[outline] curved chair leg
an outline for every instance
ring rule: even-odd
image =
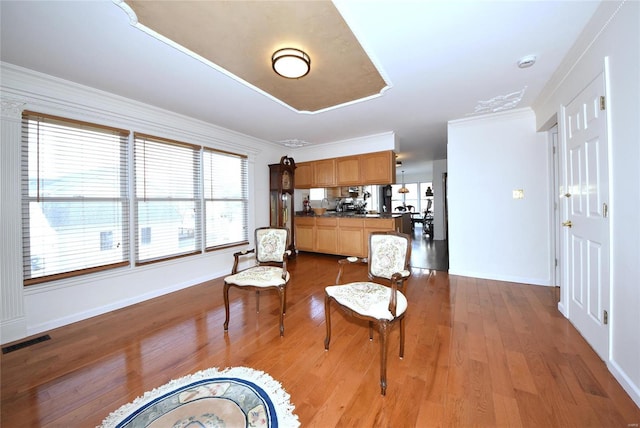
[[[278,287],[278,292],[280,299],[280,337],[284,336],[284,322],[285,300],[285,291],[284,287]]]
[[[387,380],[386,377],[387,355],[387,342],[389,330],[389,323],[386,321],[379,321],[380,341],[381,345],[380,372],[381,373],[380,377],[381,395],[386,395]]]
[[[372,341],[373,341],[373,322],[371,321],[369,321],[369,340]]]
[[[405,334],[405,330],[404,317],[401,317],[399,323],[400,321],[400,358],[402,359],[404,355]]]
[[[225,309],[225,314],[224,331],[226,332],[228,331],[229,317],[229,298],[228,294],[230,285],[229,284],[225,282],[223,288],[223,294]]]
[[[331,334],[331,328],[330,305],[330,300],[329,296],[325,293],[325,319],[326,331],[326,335],[324,343],[325,348],[328,352],[330,342]]]
[[[256,290],[256,313],[259,313],[259,303],[260,291],[258,290]]]
[[[284,303],[283,310],[283,314],[286,314],[286,310],[287,294],[287,285],[286,283],[283,287],[284,297]]]

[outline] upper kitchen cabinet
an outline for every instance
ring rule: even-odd
[[[313,172],[313,178],[312,183],[313,187],[331,187],[336,186],[335,159],[328,159],[324,160],[314,161],[312,170]]]
[[[395,160],[395,155],[393,151],[385,151],[356,155],[297,163],[295,186],[300,189],[319,188],[325,188],[345,186],[375,185],[394,184],[396,179]]]
[[[312,182],[313,178],[313,162],[302,162],[297,164],[295,175],[295,188],[308,189],[314,187]]]
[[[395,155],[393,151],[385,151],[381,152],[378,152],[360,155],[361,184],[392,184],[396,182]]]
[[[360,163],[360,156],[350,156],[348,157],[344,157],[336,158],[336,184],[340,186],[359,185],[361,184],[360,170],[361,172]]]

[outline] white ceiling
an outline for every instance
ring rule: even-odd
[[[600,1],[455,1],[341,0],[333,2],[391,87],[381,97],[315,114],[298,113],[132,26],[126,13],[112,1],[1,1],[0,6],[0,59],[4,61],[117,94],[273,142],[298,139],[317,144],[392,131],[399,139],[399,156],[408,175],[430,167],[430,160],[446,158],[447,121],[474,115],[478,104],[524,91],[521,102],[515,103],[514,108],[530,106],[599,5]],[[535,55],[538,62],[531,68],[519,69],[516,62],[526,55]],[[295,157],[295,150],[283,147],[283,151]]]

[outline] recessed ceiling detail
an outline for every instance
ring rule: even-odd
[[[497,96],[485,101],[478,101],[473,114],[477,114],[492,113],[506,110],[514,108],[519,104],[522,99],[527,88],[526,85],[522,90],[504,95]]]
[[[112,0],[130,15],[132,25],[264,94],[298,112],[316,113],[380,96],[389,86],[331,1],[202,1],[180,2],[149,0]],[[313,65],[308,75],[300,79],[284,79],[272,71],[272,54],[278,50],[292,46],[302,50],[312,58]]]

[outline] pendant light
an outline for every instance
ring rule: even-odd
[[[409,193],[409,190],[406,186],[405,188],[404,173],[404,169],[402,172],[402,186],[398,191],[399,193],[404,194]]]

